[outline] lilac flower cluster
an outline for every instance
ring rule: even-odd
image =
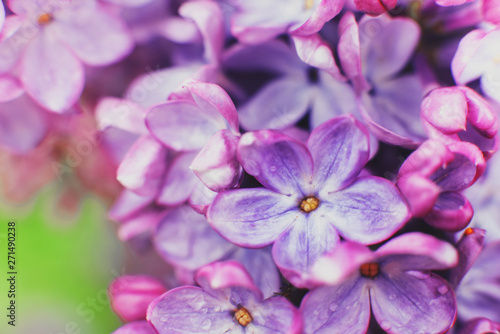
[[[108,287],[112,308],[125,323],[114,334],[227,333],[500,333],[500,230],[497,117],[500,110],[500,2],[496,0],[253,0],[11,0],[0,11],[0,141],[7,161],[28,166],[50,164],[49,170],[41,168],[28,195],[50,179],[50,169],[60,178],[64,174],[114,202],[108,215],[118,223],[117,236],[140,254],[153,248],[161,260],[160,275],[129,275],[118,278]],[[33,171],[28,167],[15,171],[17,180]]]

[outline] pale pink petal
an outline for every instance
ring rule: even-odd
[[[123,21],[97,4],[96,8],[88,7],[82,9],[80,7],[69,10],[62,10],[56,13],[53,24],[54,34],[72,50],[81,60],[87,64],[95,66],[107,65],[115,62],[123,58],[130,53],[134,45],[132,38]]]
[[[324,24],[329,21],[337,15],[342,9],[344,5],[344,0],[321,0],[321,1],[307,21],[299,27],[291,32],[292,34],[297,35],[301,35],[303,36],[312,34],[320,31]]]
[[[309,36],[292,36],[299,58],[307,64],[314,67],[321,69],[329,73],[338,80],[345,81],[345,77],[341,74],[333,56],[330,46],[324,41],[321,38],[317,33]]]

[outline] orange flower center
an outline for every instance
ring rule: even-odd
[[[376,277],[379,273],[379,264],[377,263],[366,263],[361,265],[360,270],[361,275],[365,277],[372,278]]]
[[[53,18],[52,17],[50,14],[46,13],[45,13],[41,15],[40,15],[37,20],[38,24],[43,25],[45,25],[51,22]]]
[[[234,317],[239,324],[244,327],[251,323],[253,320],[252,316],[251,315],[247,309],[241,306],[235,311]]]
[[[474,230],[471,228],[467,228],[464,232],[464,234],[467,235],[465,236],[470,235],[474,233]]]
[[[316,197],[312,196],[310,196],[301,200],[299,207],[303,212],[308,213],[316,209],[318,206],[320,202],[319,201]]]

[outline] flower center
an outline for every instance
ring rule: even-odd
[[[464,232],[465,235],[470,235],[474,233],[474,230],[473,229],[469,227],[470,228],[467,228]]]
[[[319,203],[319,201],[316,197],[312,196],[308,196],[301,200],[299,207],[303,212],[308,213],[314,210],[318,207]]]
[[[241,306],[239,306],[237,310],[235,312],[234,317],[239,324],[244,327],[251,323],[253,320],[253,319],[251,315],[247,309]]]
[[[51,22],[53,18],[50,14],[46,13],[40,15],[37,20],[38,24],[43,25],[45,25]]]
[[[305,9],[307,10],[311,9],[314,5],[314,0],[305,0]]]
[[[361,275],[365,277],[372,278],[376,277],[379,273],[379,265],[380,264],[372,262],[374,263],[366,263],[361,265],[360,270]]]

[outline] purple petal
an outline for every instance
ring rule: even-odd
[[[295,223],[305,223],[305,216],[299,211],[297,199],[290,196],[282,195],[263,188],[254,188],[252,189],[241,189],[225,191],[218,194],[208,211],[207,218],[214,228],[225,238],[238,245],[245,247],[262,247],[272,243],[285,231],[287,227]]]
[[[340,81],[346,81],[345,77],[340,72],[338,68],[329,45],[324,42],[319,35],[315,34],[307,36],[293,36],[292,38],[294,42],[297,53],[300,59],[309,65],[323,70],[329,73],[336,79]]]
[[[205,109],[213,109],[212,114],[215,119],[220,114],[225,119],[232,129],[233,131],[237,132],[239,128],[237,111],[229,95],[218,85],[199,81],[197,80],[191,80],[182,85],[189,90],[198,106],[206,112],[209,112]]]
[[[216,232],[212,228],[204,216],[195,212],[190,206],[182,206],[172,210],[162,219],[157,228],[154,238],[154,244],[158,254],[166,261],[171,264],[191,270],[195,270],[206,264],[219,260],[235,249],[235,246],[226,241]]]
[[[342,9],[344,5],[344,0],[320,0],[319,5],[315,9],[311,16],[307,19],[308,20],[290,33],[296,35],[300,35],[304,36],[313,34],[321,30],[324,24],[329,21],[337,15]]]
[[[457,265],[451,270],[450,275],[451,280],[450,281],[453,287],[456,288],[464,276],[469,270],[482,250],[484,244],[485,230],[474,228],[467,228],[458,242],[456,246],[459,253],[459,260]]]
[[[356,92],[359,93],[368,90],[370,86],[363,75],[361,67],[361,56],[359,36],[359,28],[355,20],[354,14],[350,12],[346,12],[340,21],[339,26],[339,33],[340,39],[337,47],[341,65],[346,75],[353,83]]]
[[[145,208],[153,202],[155,196],[142,196],[130,190],[124,189],[119,196],[109,211],[108,214],[109,217],[114,220],[119,221],[127,219],[134,215],[138,212]]]
[[[267,188],[283,194],[299,196],[310,193],[313,165],[312,157],[305,145],[290,138],[278,132],[270,130],[261,130],[263,131],[250,132],[245,134],[241,137],[238,149],[238,158],[246,172],[252,175],[262,184]]]
[[[346,241],[348,242],[343,242],[331,252],[321,257],[314,265],[312,271],[313,281],[321,285],[338,285],[348,280],[360,276],[359,271],[362,264],[367,263],[374,262],[376,256],[369,248],[358,243]]]
[[[115,313],[117,313],[123,321],[128,322],[145,319],[148,305],[159,296],[166,292],[166,290],[162,283],[153,277],[145,276],[133,276],[129,275],[116,278],[110,285],[108,289],[112,307]]]
[[[319,208],[327,217],[329,217],[339,232],[345,239],[359,242],[365,244],[373,244],[385,240],[403,226],[409,217],[408,208],[395,186],[389,181],[381,178],[368,176],[359,178],[348,187],[322,198]]]
[[[442,333],[446,331],[453,325],[456,314],[456,304],[454,292],[449,283],[442,278],[432,273],[427,276],[417,275],[412,272],[403,272],[397,275],[385,276],[378,276],[370,290],[371,307],[377,321],[383,330],[394,333]]]
[[[194,189],[189,197],[188,201],[192,208],[197,212],[201,214],[206,215],[209,207],[211,205],[217,194],[217,192],[212,191],[201,182],[198,178],[194,183],[195,183]]]
[[[423,218],[430,225],[443,230],[455,232],[464,229],[473,217],[473,210],[472,206],[465,196],[457,192],[445,192],[440,194],[431,212]]]
[[[29,97],[25,93],[19,97],[13,100],[4,103],[0,103],[0,145],[6,147],[10,150],[20,153],[25,153],[34,148],[40,143],[47,133],[48,129],[48,121],[46,111],[38,105]]]
[[[106,97],[101,99],[100,99],[95,109],[95,115],[101,130],[103,130],[109,127],[114,127],[134,134],[145,135],[148,131],[144,123],[145,112],[140,106],[133,102],[128,100],[111,97]]]
[[[367,162],[369,157],[369,144],[368,133],[365,127],[352,116],[340,116],[324,123],[312,131],[307,144],[314,161],[314,183],[319,189],[319,197],[327,196],[328,193],[343,188],[353,182],[353,181]]]
[[[201,149],[218,130],[226,127],[222,118],[215,118],[209,113],[205,112],[197,105],[191,102],[177,101],[170,101],[151,108],[146,117],[146,124],[153,135],[160,141],[167,146],[177,151],[189,151]]]
[[[286,232],[280,235],[274,244],[273,249],[273,257],[276,264],[280,269],[285,278],[297,287],[307,287],[310,285],[308,281],[311,267],[319,257],[330,251],[339,243],[340,239],[334,226],[329,222],[327,218],[319,213],[313,211],[306,215],[307,220],[300,220],[296,221],[290,226]]]
[[[93,66],[110,64],[119,60],[131,52],[134,45],[132,38],[123,21],[108,11],[104,7],[97,6],[85,7],[87,8],[78,7],[71,10],[62,10],[58,12],[57,18],[54,22],[53,32],[85,63]]]
[[[134,239],[139,239],[139,243],[145,244],[148,248],[150,245],[150,240],[154,231],[162,216],[164,215],[163,210],[156,208],[147,208],[142,210],[133,216],[122,221],[118,231],[118,236],[121,241],[134,241]],[[144,242],[140,239],[145,239],[145,242]]]
[[[470,32],[462,38],[459,44],[451,63],[451,68],[453,76],[457,84],[465,84],[468,82],[478,78],[484,73],[490,64],[488,61],[484,61],[484,59],[488,59],[492,57],[487,53],[488,49],[481,46],[486,33],[481,30],[477,29]]]
[[[24,89],[20,81],[16,78],[8,74],[4,75],[0,75],[0,103],[6,102],[10,101],[19,97],[24,93]]]
[[[303,299],[300,308],[304,321],[304,334],[323,333],[364,333],[367,331],[370,317],[370,303],[369,290],[365,284],[364,280],[356,279],[352,279],[340,285],[329,287],[321,287],[310,291]]]
[[[29,40],[25,39],[28,35],[30,39],[37,35],[37,29],[33,27],[32,23],[24,19],[23,17],[15,15],[8,15],[5,19],[3,29],[0,29],[0,73],[7,73],[11,72],[25,49],[26,44]],[[19,45],[19,41],[23,40],[23,45]],[[8,5],[12,6],[12,2]]]
[[[190,167],[205,185],[212,190],[217,192],[227,188],[231,188],[237,185],[240,179],[241,173],[241,168],[237,158],[237,148],[239,140],[239,136],[234,135],[230,130],[223,129],[216,133],[194,159]]]
[[[488,102],[480,95],[469,87],[458,87],[459,90],[464,93],[467,103],[467,120],[484,136],[488,138],[493,138],[497,134],[498,128],[498,124],[497,115]]]
[[[381,82],[393,77],[404,68],[413,54],[420,39],[420,27],[415,21],[409,18],[397,18],[391,19],[386,16],[372,17],[364,15],[359,24],[361,30],[366,29],[360,37],[362,45],[363,59],[363,64],[366,77],[375,82]],[[376,36],[370,35],[368,31],[370,28],[378,30]],[[361,38],[367,35],[367,41]]]
[[[326,72],[319,72],[319,82],[321,83],[314,87],[311,93],[312,97],[310,115],[311,128],[315,128],[334,117],[344,114],[352,114],[358,117],[359,113],[356,103],[355,93],[353,87],[348,83],[338,81]]]
[[[302,331],[302,317],[298,310],[284,297],[276,296],[278,297],[272,297],[264,301],[252,310],[251,314],[253,318],[252,323],[248,325],[248,331],[265,334],[281,333],[284,334],[300,334]]]
[[[5,20],[5,10],[3,4],[2,2],[0,5],[0,32],[2,28]]]
[[[218,63],[220,60],[224,42],[224,18],[221,10],[217,3],[210,1],[197,1],[190,3],[183,3],[179,9],[179,14],[183,17],[193,20],[196,24],[204,40],[205,58],[209,63]]]
[[[389,241],[378,249],[375,253],[379,261],[382,261],[381,270],[390,273],[395,273],[407,270],[439,270],[449,268],[455,266],[458,261],[458,253],[452,245],[446,242],[437,239],[429,235],[418,232],[406,233]]]
[[[242,127],[247,130],[276,129],[282,129],[293,125],[305,115],[309,106],[311,97],[310,90],[304,78],[301,77],[297,78],[285,76],[286,77],[275,80],[267,84],[260,90],[244,105],[240,109],[240,119]]]
[[[189,167],[195,157],[197,152],[181,153],[177,155],[170,165],[164,178],[164,181],[157,199],[157,203],[164,205],[177,205],[186,202],[200,181]]]
[[[149,322],[145,321],[136,321],[138,322],[134,322],[126,324],[122,326],[113,332],[111,333],[114,334],[157,334],[156,330],[154,328]]]
[[[394,145],[401,145],[407,147],[414,147],[426,138],[425,132],[420,120],[420,107],[423,96],[423,87],[419,77],[412,75],[406,75],[379,84],[375,87],[374,96],[368,93],[364,93],[359,101],[361,112],[371,130],[379,139]]]
[[[227,261],[223,262],[216,262],[205,266],[198,270],[195,277],[196,282],[207,292],[214,296],[218,296],[230,301],[235,307],[239,304],[251,304],[262,301],[262,293],[254,283],[251,277],[245,268],[239,263],[235,261]]]
[[[40,32],[37,37],[30,42],[27,46],[22,60],[20,76],[26,90],[35,100],[48,109],[60,113],[70,108],[78,99],[83,89],[84,81],[84,69],[80,62],[67,47],[53,38],[47,32]]]
[[[444,134],[450,134],[458,132],[465,129],[467,113],[467,102],[463,93],[456,89],[450,88],[440,88],[431,92],[422,102],[421,110],[422,118]]]
[[[149,136],[143,136],[137,140],[124,158],[117,171],[117,179],[122,185],[138,194],[148,196],[157,193],[162,182],[166,168],[167,150],[157,141]]]
[[[174,333],[178,332],[193,333],[223,333],[227,331],[237,330],[239,326],[232,318],[231,313],[233,306],[226,300],[218,299],[198,287],[190,286],[184,286],[169,291],[154,301],[149,307],[147,318],[154,327],[158,333]]]
[[[272,257],[270,247],[259,249],[250,249],[237,247],[236,251],[228,258],[238,261],[244,266],[251,276],[255,284],[263,293],[263,297],[266,298],[273,296],[276,292],[280,291],[281,280],[278,268],[276,266]]]
[[[124,95],[126,99],[135,102],[141,107],[145,109],[157,104],[165,102],[171,93],[177,90],[185,80],[192,77],[195,72],[200,68],[201,64],[194,64],[187,66],[175,66],[153,72],[152,68],[146,67],[147,73],[140,76],[132,81]]]
[[[431,211],[441,191],[441,189],[434,182],[423,176],[417,173],[413,173],[411,174],[406,174],[400,177],[397,182],[398,188],[407,201],[412,213],[413,217],[423,217]]]

